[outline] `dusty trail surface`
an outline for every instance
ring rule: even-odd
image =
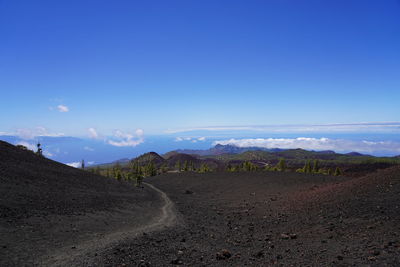
[[[358,178],[334,177],[288,173],[267,172],[259,173],[221,173],[199,174],[193,173],[167,174],[147,180],[168,194],[175,203],[177,209],[186,223],[164,231],[146,235],[132,241],[121,244],[96,258],[99,265],[112,266],[268,266],[278,265],[289,266],[400,266],[400,168],[396,167]]]
[[[119,224],[109,220],[110,217],[115,217],[116,213],[111,213],[100,219],[108,221],[108,226],[101,228],[96,227],[96,232],[90,238],[86,234],[77,236],[73,247],[69,246],[65,246],[61,248],[54,249],[40,260],[41,265],[48,266],[95,266],[96,256],[112,248],[122,242],[128,242],[142,234],[158,231],[169,227],[175,224],[177,220],[173,204],[166,194],[157,188],[150,184],[144,184],[159,195],[154,195],[154,199],[159,198],[160,202],[156,205],[151,204],[139,212],[136,210],[130,210],[118,211],[124,214],[123,217],[116,215],[120,221],[122,218],[125,222],[124,228]],[[90,222],[90,229],[96,226],[96,222],[99,218]]]
[[[165,194],[152,185],[146,185],[142,188],[136,188],[132,184],[98,176],[69,167],[38,156],[28,151],[24,151],[6,143],[0,141],[0,266],[77,266],[90,265],[99,253],[123,240],[127,240],[145,232],[155,231],[174,224],[176,220],[173,203]]]

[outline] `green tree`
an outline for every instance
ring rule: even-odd
[[[144,172],[146,177],[150,176],[154,176],[157,175],[157,170],[153,162],[149,162],[145,167],[145,171]]]
[[[160,171],[161,173],[165,173],[168,172],[168,167],[166,163],[163,163],[160,167]]]
[[[241,164],[241,169],[244,171],[256,171],[258,169],[257,165],[256,165],[253,163],[249,161],[246,161]]]
[[[204,173],[212,171],[211,170],[207,164],[205,163],[203,163],[200,168],[199,171],[200,173]]]
[[[180,173],[181,169],[181,162],[179,159],[176,163],[175,167]]]
[[[193,161],[190,161],[189,164],[189,170],[191,171],[195,171],[195,167]]]
[[[284,158],[281,158],[278,163],[277,166],[276,166],[279,171],[285,171],[286,169],[286,163]]]
[[[119,182],[122,178],[122,174],[120,169],[118,169],[116,171],[116,175],[115,177]]]
[[[332,175],[333,173],[331,168],[328,168],[327,175]]]
[[[303,166],[304,172],[305,173],[312,173],[310,172],[312,171],[311,164],[310,160],[307,160],[304,167]]]
[[[85,163],[83,159],[82,158],[81,164],[81,168],[84,169],[85,169]]]
[[[334,176],[341,176],[342,174],[342,172],[340,168],[338,167],[336,167],[334,174]]]
[[[319,161],[317,159],[315,160],[314,161],[312,172],[314,173],[318,173],[320,169],[319,165]]]
[[[189,169],[188,161],[186,160],[185,159],[183,167],[183,171],[188,171]]]

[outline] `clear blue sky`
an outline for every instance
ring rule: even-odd
[[[0,132],[39,126],[73,135],[83,135],[91,126],[104,133],[117,129],[127,130],[142,128],[147,133],[160,133],[167,129],[208,126],[282,124],[344,123],[400,121],[400,2],[396,0],[336,0],[300,1],[296,0],[228,1],[84,1],[24,1],[0,0]],[[59,104],[68,107],[68,112],[59,112]]]

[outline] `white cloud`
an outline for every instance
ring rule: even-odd
[[[32,129],[23,128],[19,129],[17,129],[15,133],[12,134],[15,135],[21,138],[22,139],[28,140],[33,139],[38,136],[46,136],[55,137],[64,136],[64,134],[62,133],[52,133],[48,131],[45,127],[39,126]]]
[[[94,165],[95,163],[95,161],[90,161],[86,164],[89,165]]]
[[[188,141],[192,141],[190,142],[196,143],[198,141],[205,141],[206,139],[206,137],[197,137],[199,138],[193,137],[176,137],[174,141],[177,142]]]
[[[141,129],[137,129],[134,134],[126,133],[119,130],[115,131],[113,140],[108,140],[107,143],[114,146],[121,147],[134,147],[144,142],[144,131]]]
[[[387,153],[395,155],[400,153],[400,142],[388,141],[383,141],[375,142],[359,140],[351,140],[323,138],[312,138],[301,137],[297,138],[266,138],[244,139],[234,139],[215,141],[214,145],[218,144],[225,145],[234,145],[240,147],[251,147],[274,148],[291,149],[300,148],[310,150],[333,150],[337,152],[347,152],[356,151],[362,153],[369,153],[373,154],[380,153]]]
[[[33,143],[31,143],[24,141],[20,141],[15,144],[17,145],[22,145],[28,148],[28,149],[36,152],[37,150],[37,145]],[[54,155],[54,154],[47,150],[44,150],[43,153],[44,156],[49,157],[53,157]]]
[[[58,105],[57,108],[59,112],[68,112],[69,110],[69,108],[67,106],[63,105]]]
[[[88,131],[89,137],[93,139],[97,139],[99,136],[96,130],[97,129],[91,128],[89,128]]]
[[[90,147],[86,146],[85,145],[84,150],[90,151],[94,151],[94,149]]]
[[[37,150],[36,144],[25,142],[27,141],[20,141],[15,144],[17,145],[21,145],[26,147],[30,150],[35,151]]]
[[[54,155],[52,153],[46,150],[43,152],[44,157],[45,156],[47,157],[51,157]]]
[[[400,122],[365,122],[363,123],[340,123],[332,124],[294,125],[259,125],[237,126],[215,126],[197,127],[181,129],[170,129],[164,132],[169,134],[189,132],[198,131],[246,131],[269,132],[388,132],[392,133],[395,132],[400,133]]]
[[[76,168],[80,168],[81,166],[81,162],[72,162],[70,163],[66,163],[66,165]]]

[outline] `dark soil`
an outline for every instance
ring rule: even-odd
[[[161,200],[158,193],[148,188],[137,188],[130,184],[99,176],[55,162],[39,156],[30,151],[26,151],[4,142],[0,141],[0,266],[15,266],[52,265],[52,258],[59,258],[64,262],[62,253],[72,258],[75,252],[83,249],[83,243],[93,242],[93,248],[110,243],[108,234],[119,232],[129,231],[133,228],[141,226],[150,222],[160,213]]]
[[[173,265],[196,266],[268,266],[272,265],[297,266],[400,266],[400,167],[394,167],[360,178],[332,177],[291,173],[264,172],[256,173],[216,173],[204,174],[186,173],[162,175],[148,180],[152,184],[165,191],[176,204],[185,221],[184,225],[160,232],[152,233],[110,249],[96,259],[99,265],[112,266],[166,266]]]
[[[161,175],[145,180],[156,187],[135,188],[131,184],[98,176],[51,161],[0,141],[0,266],[175,266],[268,266],[273,265],[296,266],[400,266],[400,167],[392,167],[358,178],[324,176],[284,172],[211,173],[201,174],[189,172]],[[167,195],[174,203],[180,219],[178,224],[173,224],[175,214]]]

